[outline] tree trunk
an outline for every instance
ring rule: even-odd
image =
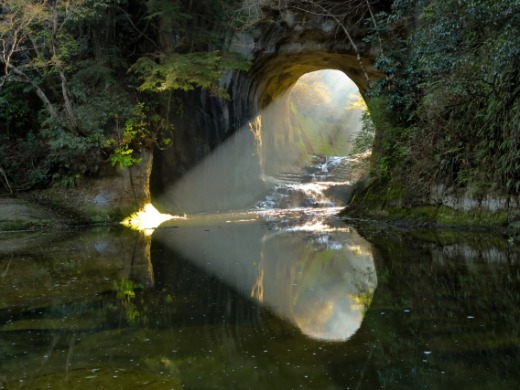
[[[81,129],[70,100],[68,93],[67,86],[66,87],[67,80],[64,73],[60,68],[59,75],[60,73],[61,83],[62,95],[64,100],[64,104],[66,115],[70,122],[72,131],[77,135],[86,136],[85,132]]]
[[[15,74],[23,79],[24,81],[29,83],[32,87],[37,95],[43,103],[48,112],[53,119],[58,123],[59,119],[57,113],[54,107],[43,90],[28,76],[22,71],[10,63],[6,63],[7,67]]]

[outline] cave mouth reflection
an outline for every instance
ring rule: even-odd
[[[180,256],[232,287],[242,295],[255,300],[295,326],[309,338],[330,341],[344,341],[349,339],[359,328],[377,286],[377,277],[370,244],[352,228],[345,225],[324,210],[320,213],[293,210],[291,215],[284,213],[283,218],[266,220],[260,213],[229,213],[198,215],[187,219],[167,222],[154,232],[153,240],[157,240],[170,251],[172,256]],[[312,220],[322,220],[323,230],[308,231],[303,227]]]
[[[346,341],[358,330],[377,286],[377,277],[370,244],[335,216],[343,204],[351,187],[352,139],[360,127],[363,106],[355,104],[362,99],[355,84],[340,70],[324,70],[305,74],[230,139],[218,148],[174,186],[163,202],[169,206],[168,212],[183,215],[175,217],[159,213],[150,207],[149,212],[159,223],[169,218],[153,233],[153,237],[171,252],[172,260],[178,255],[219,279],[249,299],[253,299],[293,325],[309,338],[328,341]],[[133,219],[146,221],[145,215]],[[145,226],[149,234],[154,226]]]

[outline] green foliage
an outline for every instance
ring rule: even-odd
[[[161,92],[175,90],[190,91],[197,87],[205,88],[209,90],[214,94],[220,96],[227,96],[226,91],[219,87],[218,84],[224,71],[231,70],[247,70],[249,66],[249,62],[240,56],[232,54],[223,54],[219,52],[195,52],[195,53],[160,55],[153,58],[147,57],[140,58],[135,64],[130,67],[130,71],[135,72],[141,81],[139,91]]]
[[[121,169],[135,165],[140,163],[143,160],[140,158],[133,157],[134,151],[133,149],[126,147],[116,147],[112,155],[110,156],[110,160],[113,166],[118,165]]]
[[[72,188],[77,186],[79,182],[80,178],[80,175],[78,174],[72,174],[74,175],[69,175],[64,177],[60,182],[60,185],[66,188]]]
[[[192,19],[192,15],[183,8],[180,2],[168,0],[149,0],[147,3],[147,10],[148,12],[147,19],[160,18],[163,22],[160,27],[161,32],[172,32],[175,27],[182,23]]]
[[[113,289],[116,293],[116,297],[119,301],[120,305],[120,311],[124,313],[128,322],[132,324],[132,323],[136,323],[140,316],[140,314],[137,308],[133,302],[136,296],[135,289],[143,289],[143,286],[129,279],[122,278],[118,281],[113,281]]]
[[[230,7],[235,1],[204,0],[186,3],[181,1],[159,0],[152,0],[147,3],[147,18],[157,30],[160,38],[164,33],[169,33],[171,39],[161,47],[161,51],[153,50],[153,54],[141,56],[129,69],[131,73],[136,75],[140,80],[139,91],[157,93],[168,91],[190,91],[196,88],[203,88],[218,96],[227,97],[227,92],[218,85],[224,71],[233,70],[247,70],[250,65],[248,60],[239,54],[227,52],[222,49],[231,27]],[[206,19],[201,23],[200,15],[204,15]]]
[[[400,126],[396,122],[393,117],[393,111],[390,110],[388,100],[381,97],[372,97],[367,104],[367,109],[362,118],[362,128],[355,141],[355,150],[362,152],[372,148],[375,160],[374,173],[379,179],[388,180],[392,178],[392,174],[397,172],[403,164],[410,160],[410,149],[409,136],[411,129]]]
[[[394,129],[400,131],[383,132],[382,137],[398,145],[390,150],[382,147],[383,158],[395,159],[395,149],[408,150],[408,157],[395,162],[391,172],[398,175],[406,170],[421,181],[441,180],[458,187],[476,186],[489,188],[491,182],[495,190],[520,194],[520,129],[518,125],[520,118],[520,2],[503,0],[462,2],[455,0],[435,1],[394,1],[392,13],[378,17],[382,26],[378,32],[386,39],[385,54],[376,61],[376,67],[386,74],[370,93],[384,101],[385,109],[393,114],[386,116]]]
[[[242,0],[200,0],[196,1],[170,0],[148,0],[146,4],[147,14],[145,18],[153,27],[160,37],[166,35],[170,38],[168,42],[163,42],[162,51],[170,53],[174,52],[179,53],[199,52],[219,50],[225,47],[225,42],[235,26],[235,10]]]
[[[10,83],[0,87],[0,132],[9,135],[13,135],[17,134],[22,135],[26,133],[28,128],[32,127],[34,121],[31,117],[34,109],[32,106],[38,104],[34,100],[32,95],[28,92],[24,83]]]
[[[135,290],[142,287],[140,284],[136,283],[129,279],[122,278],[118,281],[113,281],[113,289],[116,293],[116,298],[129,303],[131,301],[135,298]]]
[[[126,90],[129,77],[121,78],[116,73],[126,75],[126,60],[121,53],[126,44],[119,45],[112,33],[118,30],[123,33],[128,25],[127,19],[116,19],[123,11],[119,4],[123,5],[124,1],[114,0],[76,0],[68,2],[31,2],[23,0],[5,0],[2,4],[5,17],[0,24],[0,39],[6,44],[0,46],[0,60],[6,74],[0,77],[0,106],[4,102],[11,109],[1,110],[0,119],[5,119],[5,126],[0,125],[0,131],[7,133],[8,147],[5,168],[17,189],[56,184],[68,187],[76,185],[81,175],[95,175],[106,158],[106,140],[115,136],[113,129],[116,117],[126,118],[132,106],[132,93]],[[103,42],[97,39],[98,35],[103,35]],[[103,16],[102,24],[98,16]],[[43,107],[44,111],[38,112]]]
[[[246,69],[249,63],[238,55],[221,51],[232,26],[230,15],[232,8],[239,1],[204,0],[193,2],[177,0],[157,0],[130,2],[123,0],[81,0],[42,2],[19,0],[5,0],[1,2],[0,39],[0,135],[3,141],[0,151],[1,165],[17,189],[53,185],[74,186],[82,175],[96,175],[101,165],[108,161],[123,168],[138,163],[140,150],[155,145],[162,149],[172,144],[171,105],[177,98],[171,91],[187,91],[197,88],[205,88],[218,96],[226,96],[226,92],[218,85],[225,70]]]
[[[141,104],[134,107],[130,118],[128,118],[122,131],[116,131],[116,138],[112,138],[107,141],[107,145],[115,144],[116,145],[110,157],[110,161],[113,166],[117,165],[122,169],[141,162],[141,158],[134,157],[134,147],[140,147],[146,136],[146,129],[145,116],[142,110],[144,106]]]
[[[171,134],[173,130],[173,126],[164,118],[155,112],[155,107],[143,103],[139,103],[131,108],[124,125],[121,130],[117,124],[115,134],[111,137],[105,140],[105,147],[111,150],[110,159],[112,166],[118,165],[121,168],[129,167],[133,165],[141,162],[141,158],[137,157],[135,152],[144,147],[150,147],[153,141],[160,148],[168,147],[172,141]]]
[[[354,144],[352,152],[354,154],[363,154],[372,151],[375,139],[375,133],[376,129],[372,120],[370,113],[367,108],[363,113],[361,118],[362,126],[360,130],[356,135],[354,139]]]
[[[40,187],[48,185],[50,181],[48,174],[49,168],[45,158],[46,158],[48,150],[42,143],[40,138],[31,131],[24,137],[14,139],[6,136],[0,136],[0,164],[7,173],[10,183],[14,190],[26,189],[34,187]]]

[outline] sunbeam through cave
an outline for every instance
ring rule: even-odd
[[[362,109],[354,103],[362,98],[356,86],[343,72],[336,70],[322,70],[305,74],[227,140],[165,192],[160,199],[160,203],[167,206],[169,213],[188,214],[250,209],[257,207],[273,190],[283,184],[309,181],[309,169],[328,172],[331,167],[337,167],[340,176],[333,179],[337,184],[349,185],[348,166],[353,139],[360,128]],[[293,201],[286,207],[299,207]],[[319,181],[315,174],[310,181]],[[300,204],[304,208],[310,204]]]

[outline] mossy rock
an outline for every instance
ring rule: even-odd
[[[504,227],[509,224],[511,229],[517,227],[510,223],[513,210],[490,210],[482,205],[468,210],[462,210],[442,204],[433,204],[425,194],[415,194],[403,185],[384,183],[367,177],[354,186],[355,192],[351,202],[345,209],[340,212],[340,216],[354,218],[367,218],[375,220],[395,221],[417,225],[428,225],[458,227],[474,227],[483,228]],[[520,227],[520,223],[516,224]]]

